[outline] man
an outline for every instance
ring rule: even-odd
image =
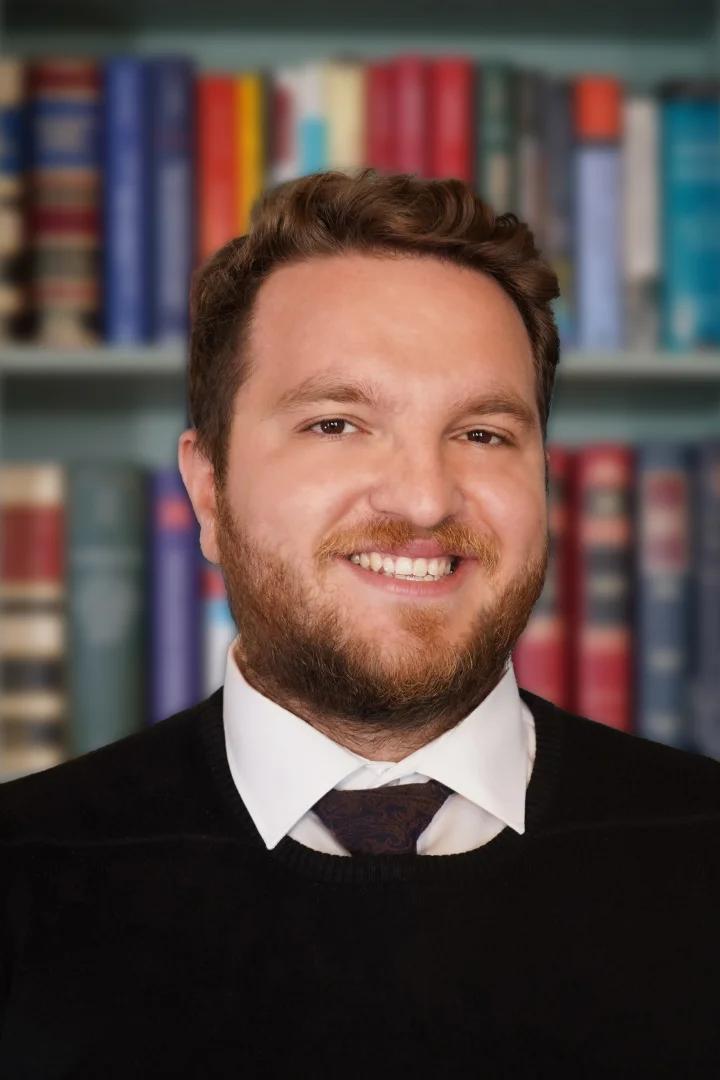
[[[318,174],[282,185],[257,204],[250,233],[227,244],[200,270],[194,283],[188,389],[192,427],[179,438],[179,467],[200,524],[202,552],[222,567],[238,634],[228,653],[225,684],[212,697],[140,734],[0,790],[4,875],[2,1073],[9,1076],[191,1076],[710,1077],[719,1065],[716,1007],[719,763],[615,732],[516,687],[510,656],[542,588],[548,558],[546,429],[558,350],[550,304],[558,288],[524,224],[494,214],[460,183],[365,172]]]

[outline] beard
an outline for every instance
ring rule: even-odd
[[[448,612],[441,601],[403,603],[401,596],[387,601],[396,604],[396,621],[407,642],[384,647],[383,634],[363,638],[358,626],[353,627],[352,610],[339,606],[348,594],[326,591],[283,558],[256,543],[236,524],[224,490],[216,490],[216,537],[229,608],[239,633],[232,646],[234,659],[247,682],[264,695],[305,720],[337,742],[367,757],[391,743],[401,757],[452,728],[482,702],[504,675],[513,650],[542,591],[547,569],[550,540],[547,530],[534,556],[516,576],[499,589],[493,579],[499,563],[497,547],[486,538],[479,540],[462,525],[435,529],[432,537],[447,550],[471,555],[478,561],[461,589],[473,589],[472,574],[485,573],[483,598],[472,615],[467,631],[456,640],[447,640]],[[380,550],[412,540],[414,532],[406,523],[391,521],[362,531],[363,546],[353,546],[351,536],[328,538],[318,555],[322,566],[337,556],[359,550]]]

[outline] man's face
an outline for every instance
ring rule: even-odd
[[[530,342],[519,311],[499,285],[486,275],[434,259],[342,254],[275,270],[259,290],[251,346],[255,369],[235,401],[225,488],[217,493],[216,552],[208,541],[204,554],[222,564],[231,610],[241,636],[237,659],[249,682],[300,714],[310,713],[329,734],[337,721],[346,731],[438,734],[470,712],[495,685],[542,589],[548,552],[545,463]],[[352,553],[385,553],[419,539],[434,541],[443,552],[464,557],[452,576],[408,586],[349,560]],[[337,388],[351,384],[372,392],[378,400],[371,404]],[[291,399],[312,378],[335,385]],[[514,403],[527,419],[508,410],[503,401]]]

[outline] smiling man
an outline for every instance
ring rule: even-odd
[[[180,435],[177,461],[199,522],[204,556],[221,565],[238,634],[228,650],[225,683],[208,699],[136,736],[0,790],[4,894],[0,1074],[11,1076],[197,1076],[706,1077],[716,1072],[720,1043],[715,1015],[720,793],[719,763],[628,736],[564,711],[516,685],[510,654],[543,588],[548,556],[546,437],[559,344],[550,305],[558,286],[523,223],[493,214],[463,183],[364,172],[315,174],[270,190],[255,208],[250,233],[226,244],[195,275],[188,381],[191,427]]]

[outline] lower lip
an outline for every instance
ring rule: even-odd
[[[447,575],[433,582],[417,582],[396,578],[387,574],[366,569],[344,557],[341,561],[361,580],[370,586],[402,597],[432,599],[447,596],[462,586],[476,560],[471,558],[462,558],[454,573]]]

